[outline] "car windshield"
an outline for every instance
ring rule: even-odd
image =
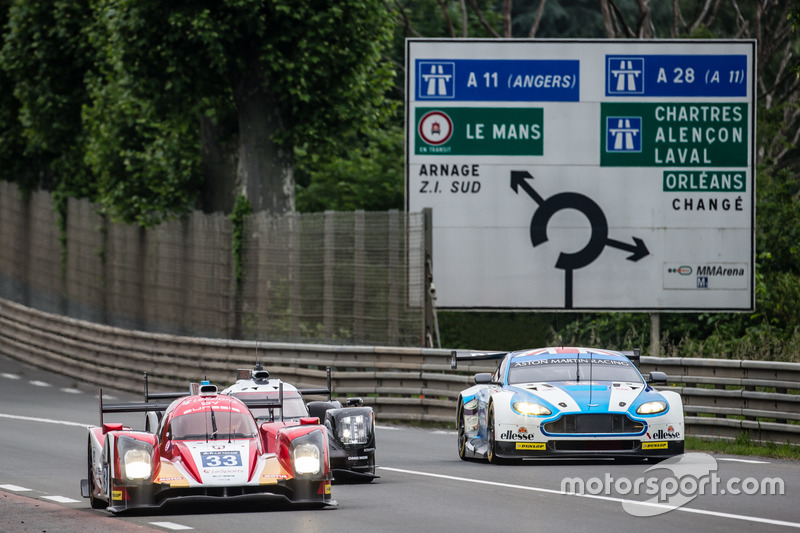
[[[207,410],[209,411],[190,413],[174,417],[170,423],[170,430],[171,438],[177,440],[230,439],[252,438],[256,436],[256,426],[249,413],[233,412],[226,410]]]
[[[571,381],[597,381],[642,382],[640,375],[633,365],[628,360],[599,358],[582,355],[578,359],[573,354],[545,359],[524,359],[512,361],[509,369],[508,384],[514,384],[536,382]]]

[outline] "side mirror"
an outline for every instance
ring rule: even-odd
[[[647,383],[665,385],[667,382],[667,377],[666,373],[658,371],[650,372],[647,378]]]
[[[473,379],[475,384],[488,384],[492,382],[492,374],[487,372],[482,373],[476,373]]]

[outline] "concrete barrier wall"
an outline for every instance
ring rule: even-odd
[[[151,391],[178,390],[204,378],[223,386],[233,382],[236,368],[250,368],[258,361],[275,376],[301,387],[324,386],[327,366],[332,367],[334,397],[342,400],[349,396],[361,396],[381,421],[453,423],[458,392],[470,385],[475,372],[494,370],[495,363],[485,361],[460,366],[457,372],[449,369],[450,351],[440,349],[294,344],[186,337],[133,331],[50,314],[0,299],[0,354],[103,387],[136,392],[143,391],[143,373],[148,373]],[[710,359],[642,357],[641,368],[643,374],[656,370],[668,373],[670,388],[683,394],[688,434],[709,438],[734,438],[745,430],[753,440],[800,443],[800,364]]]

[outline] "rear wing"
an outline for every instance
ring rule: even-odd
[[[199,383],[191,383],[188,391],[178,392],[156,393],[149,393],[149,387],[148,374],[144,372],[144,402],[114,403],[110,404],[104,402],[103,393],[103,389],[99,388],[99,404],[101,427],[103,424],[104,413],[127,413],[157,411],[165,411],[174,399],[194,394],[198,394],[202,391],[207,393],[216,391],[216,387],[211,385],[204,389]]]
[[[208,394],[215,394],[217,391],[217,387],[207,382],[197,383],[190,383],[189,390],[180,392],[150,393],[149,388],[148,374],[144,372],[144,402],[115,403],[109,404],[104,401],[102,388],[99,389],[100,426],[104,426],[104,414],[109,413],[133,413],[138,412],[165,411],[171,404],[173,400],[191,395]]]
[[[107,413],[127,413],[157,411],[165,411],[172,402],[151,402],[147,401],[143,402],[117,403],[105,403],[103,396],[103,389],[99,388],[99,395],[100,426],[104,427],[104,415]]]
[[[454,371],[457,367],[458,361],[494,360],[501,359],[506,356],[509,352],[492,352],[478,351],[454,350],[451,353],[450,366]]]
[[[149,384],[148,375],[145,371],[144,376],[144,401],[147,402],[151,400],[174,400],[189,395],[198,395],[201,391],[201,384],[193,382],[189,384],[189,391],[179,391],[155,393],[149,392]]]
[[[330,402],[332,398],[332,387],[331,366],[326,366],[326,388],[314,388],[296,389],[299,394],[304,395],[327,395]],[[258,367],[255,369],[237,369],[236,380],[244,380],[253,379],[254,381],[263,380],[267,380],[270,373]]]
[[[145,402],[135,402],[108,404],[104,402],[102,388],[99,389],[100,426],[104,427],[104,413],[129,413],[159,411],[166,411],[175,399],[193,395],[213,395],[217,393],[217,387],[206,382],[200,383],[191,383],[189,393],[181,392],[149,393],[147,389],[147,380],[145,380]],[[278,399],[269,399],[265,398],[255,399],[237,398],[250,409],[257,408],[281,408],[281,420],[283,411],[282,409],[284,401],[283,385],[279,384]],[[168,401],[149,401],[154,399],[164,399]]]
[[[631,351],[622,351],[621,353],[627,357],[634,365],[634,366],[638,368],[640,364],[640,349],[637,348]]]

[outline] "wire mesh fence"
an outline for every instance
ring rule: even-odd
[[[388,212],[332,212],[271,217],[261,213],[246,217],[242,241],[241,282],[237,283],[233,247],[233,225],[225,215],[196,213],[149,229],[112,222],[87,200],[70,200],[63,236],[48,192],[36,192],[25,198],[13,184],[0,181],[0,296],[41,310],[123,328],[162,333],[251,340],[404,346],[420,346],[425,340],[426,250],[423,214]]]
[[[421,214],[406,216],[398,211],[372,212],[321,213],[270,217],[260,214],[250,217],[245,228],[244,279],[242,287],[242,331],[245,338],[255,338],[261,335],[293,341],[304,339],[333,342],[358,339],[365,344],[420,345],[423,322],[423,239]]]

